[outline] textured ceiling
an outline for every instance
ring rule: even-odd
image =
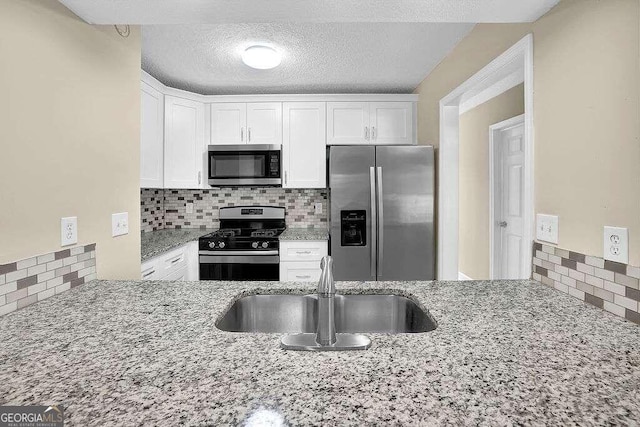
[[[472,28],[472,24],[333,23],[329,24],[252,24],[143,26],[143,69],[169,86],[204,94],[305,93],[360,93],[411,92]],[[284,53],[281,66],[271,70],[254,70],[241,63],[241,52],[250,45],[265,42]]]
[[[530,22],[536,20],[560,0],[230,0],[59,0],[88,22],[99,24],[179,24],[311,22],[319,23],[336,22],[405,22],[484,23]]]

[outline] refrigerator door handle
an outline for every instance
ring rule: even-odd
[[[383,187],[382,183],[383,175],[382,167],[377,167],[377,200],[378,204],[377,208],[378,230],[378,240],[377,244],[378,248],[378,258],[377,263],[378,267],[377,272],[378,279],[382,278],[383,270],[383,254],[384,226],[383,203]]]
[[[377,219],[376,196],[376,183],[375,179],[376,173],[374,167],[370,167],[370,183],[371,217],[371,233],[370,244],[371,248],[370,263],[370,273],[373,279],[376,280],[376,258],[377,228]]]

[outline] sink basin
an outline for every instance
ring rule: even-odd
[[[431,317],[409,298],[393,295],[336,295],[334,308],[336,333],[422,333],[434,330],[437,326]],[[221,330],[231,332],[298,333],[315,333],[317,326],[317,295],[254,295],[238,299],[215,325]]]

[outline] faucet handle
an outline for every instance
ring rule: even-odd
[[[322,295],[328,295],[335,294],[335,287],[333,275],[333,260],[331,256],[326,256],[321,259],[320,266],[322,270],[319,281],[318,286],[318,293]]]

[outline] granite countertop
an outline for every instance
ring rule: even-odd
[[[328,229],[324,228],[287,228],[279,237],[279,241],[287,241],[306,240],[310,241],[327,240],[329,239],[329,233]]]
[[[430,333],[393,335],[369,334],[373,344],[368,351],[311,353],[279,350],[280,334],[250,334],[222,332],[213,325],[239,295],[259,293],[310,293],[315,284],[204,282],[156,282],[94,281],[0,318],[0,405],[65,404],[66,425],[248,425],[268,421],[293,425],[365,425],[369,424],[440,425],[571,425],[632,425],[640,422],[640,330],[638,326],[532,281],[336,283],[340,293],[396,293],[412,297],[438,321],[438,328]]]
[[[171,249],[178,247],[214,231],[213,229],[165,229],[151,232],[141,233],[141,258],[142,262],[166,252]]]

